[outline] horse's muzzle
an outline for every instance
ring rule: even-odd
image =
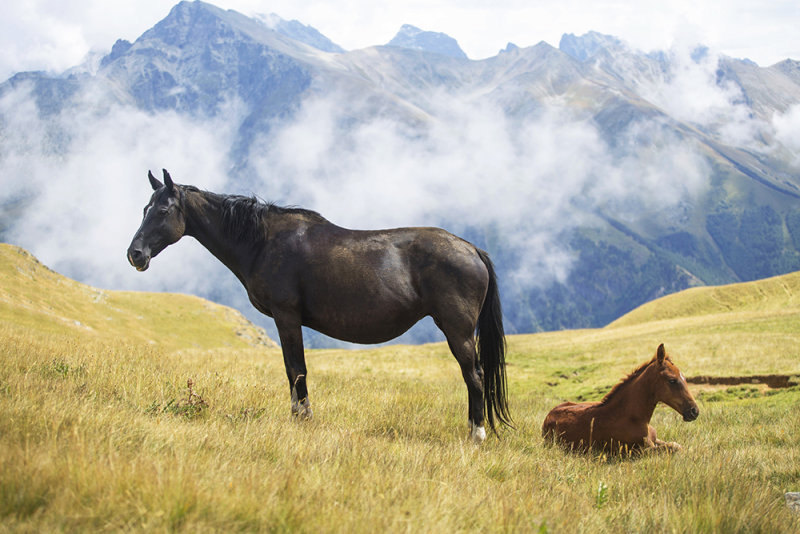
[[[699,415],[699,410],[696,405],[692,405],[685,408],[682,413],[684,421],[689,422],[693,421],[697,419]]]
[[[147,270],[149,266],[149,262],[150,258],[149,255],[144,254],[140,249],[129,248],[127,255],[129,263],[140,272]]]

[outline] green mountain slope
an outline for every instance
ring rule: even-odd
[[[611,323],[609,327],[620,327],[662,320],[705,316],[725,313],[772,312],[778,314],[800,312],[800,271],[761,280],[720,286],[692,288],[654,300],[641,306]]]
[[[131,343],[148,343],[169,350],[196,348],[275,346],[262,330],[249,322],[238,311],[189,295],[100,290],[65,277],[51,270],[22,248],[0,243],[0,322],[47,333],[73,335],[79,339],[86,337],[104,340],[124,340]]]

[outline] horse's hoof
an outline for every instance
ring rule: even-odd
[[[486,432],[484,427],[476,425],[470,421],[470,436],[473,442],[477,444],[480,444],[484,442],[486,438]]]
[[[295,419],[300,421],[312,419],[313,413],[311,409],[303,409],[305,410],[292,411],[292,415]]]
[[[307,410],[303,410],[298,412],[293,413],[294,418],[299,421],[311,420],[313,418],[313,414],[311,410]]]
[[[298,403],[292,403],[292,407],[291,411],[293,417],[299,420],[308,420],[313,418],[313,412],[310,406],[308,399],[304,399],[304,400]]]

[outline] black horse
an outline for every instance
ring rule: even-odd
[[[450,349],[460,366],[468,391],[470,434],[475,441],[484,441],[486,433],[483,424],[485,412],[490,428],[496,432],[495,420],[510,426],[505,379],[505,342],[500,301],[493,266],[485,251],[439,228],[405,228],[370,231],[355,231],[336,226],[314,211],[280,207],[248,197],[217,194],[174,183],[167,171],[163,171],[164,184],[147,172],[154,192],[144,211],[143,220],[127,252],[129,261],[139,272],[147,269],[152,258],[184,235],[193,236],[238,277],[256,309],[274,319],[278,330],[291,393],[292,413],[299,417],[311,417],[301,325],[341,340],[358,343],[382,343],[398,336],[429,314],[446,337]]]

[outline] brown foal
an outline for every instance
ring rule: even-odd
[[[563,403],[552,409],[545,419],[542,430],[544,438],[554,440],[573,450],[587,451],[592,449],[614,454],[654,449],[677,450],[681,448],[676,442],[668,443],[657,439],[655,430],[649,423],[655,408],[659,402],[665,403],[683,416],[684,421],[694,421],[699,415],[697,404],[688,389],[685,377],[672,361],[661,343],[654,358],[641,366],[618,384],[599,402]]]

